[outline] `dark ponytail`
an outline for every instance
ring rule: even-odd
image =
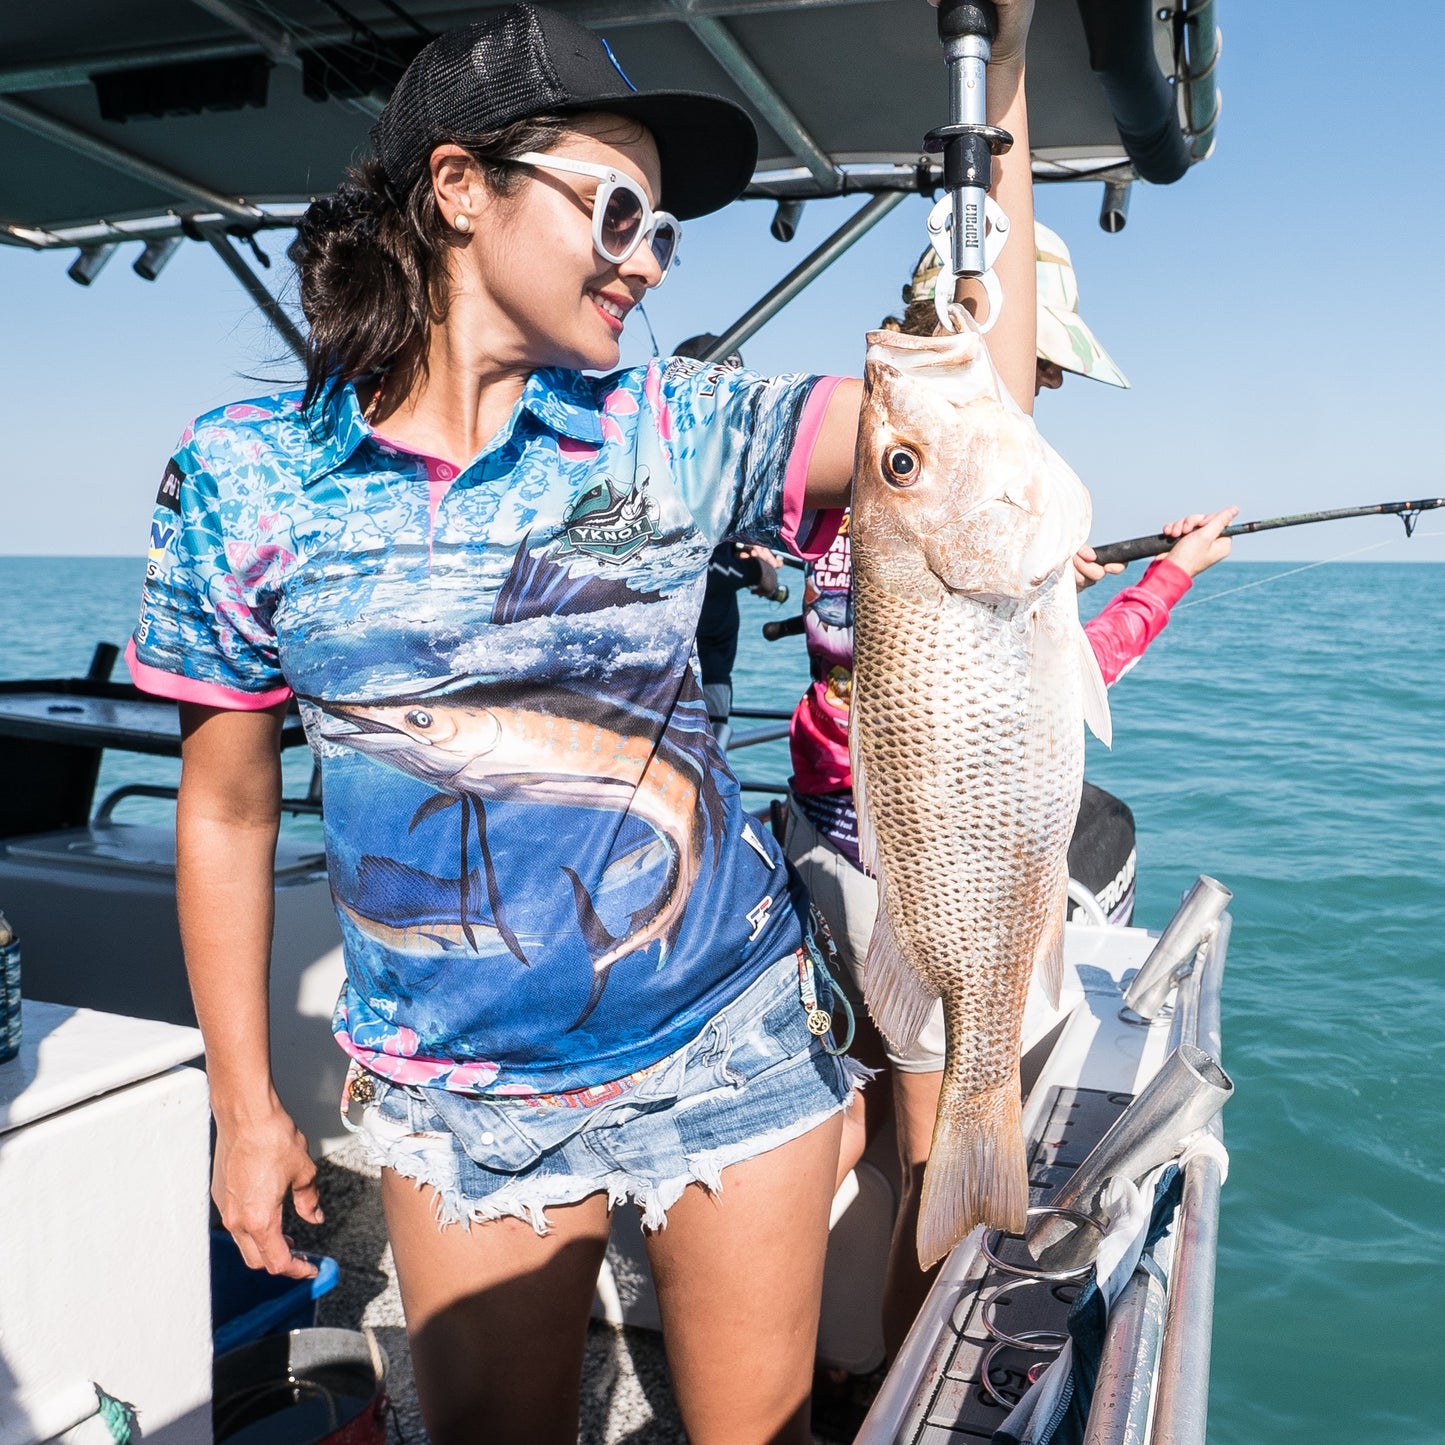
[[[429,329],[445,319],[449,300],[445,252],[456,236],[438,212],[429,169],[424,169],[404,196],[396,194],[375,158],[352,167],[334,195],[314,201],[304,214],[288,254],[298,273],[301,308],[308,322],[305,408],[345,383],[380,374],[388,377],[388,402],[399,403],[425,369]],[[506,162],[527,151],[550,149],[570,127],[564,118],[538,115],[481,135],[448,137],[473,155],[489,188],[505,196],[521,181],[522,169]]]

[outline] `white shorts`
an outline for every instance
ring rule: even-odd
[[[794,802],[790,807],[785,846],[786,855],[798,871],[829,928],[848,975],[837,981],[855,1004],[862,1004],[865,962],[877,911],[877,888],[874,881],[854,865],[819,831]],[[935,1004],[921,1033],[910,1047],[898,1052],[884,1039],[886,1055],[894,1067],[906,1073],[938,1072],[944,1067],[945,1037],[942,1002]]]

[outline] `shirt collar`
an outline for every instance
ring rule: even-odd
[[[595,384],[579,372],[548,368],[534,372],[529,376],[522,398],[522,407],[550,429],[576,441],[601,445],[603,436]]]
[[[363,416],[354,385],[348,382],[343,386],[331,388],[303,415],[311,445],[309,455],[302,460],[303,471],[302,486],[310,486],[345,463],[362,443],[370,437],[372,431]]]
[[[533,372],[526,382],[519,406],[551,430],[577,441],[599,445],[604,440],[595,387],[582,373],[550,368]],[[303,486],[309,486],[344,464],[372,432],[363,414],[352,382],[333,389],[305,415],[312,444],[304,465]],[[517,412],[487,451],[504,442],[514,429]]]

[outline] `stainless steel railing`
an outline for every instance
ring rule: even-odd
[[[1143,1263],[1111,1310],[1085,1445],[1205,1445],[1206,1438],[1219,1213],[1223,1176],[1219,1159],[1206,1152],[1194,1154],[1185,1164],[1182,1201],[1173,1226],[1168,1289],[1159,1296]],[[1220,910],[1201,940],[1181,942],[1176,929],[1177,952],[1155,976],[1170,977],[1177,990],[1170,1039],[1172,1054],[1187,1048],[1218,1066],[1221,1042],[1220,999],[1232,919]],[[1198,926],[1202,891],[1211,905],[1227,890],[1203,878],[1181,906],[1190,927]],[[1222,1142],[1222,1123],[1217,1110],[1204,1127]],[[1155,997],[1145,1000],[1155,1018],[1163,1006],[1156,987]],[[1162,1329],[1154,1329],[1154,1312],[1163,1304]],[[1129,992],[1136,998],[1148,991],[1136,989],[1148,961]],[[1180,976],[1192,951],[1192,966]]]

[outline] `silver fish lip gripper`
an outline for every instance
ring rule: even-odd
[[[996,23],[995,6],[985,0],[939,0],[937,22],[949,73],[950,123],[930,131],[923,142],[926,152],[943,154],[944,185],[951,195],[951,266],[955,277],[980,278],[989,268],[985,255],[985,208],[992,175],[992,156],[1006,152],[1014,142],[1010,133],[987,124],[986,75]]]

